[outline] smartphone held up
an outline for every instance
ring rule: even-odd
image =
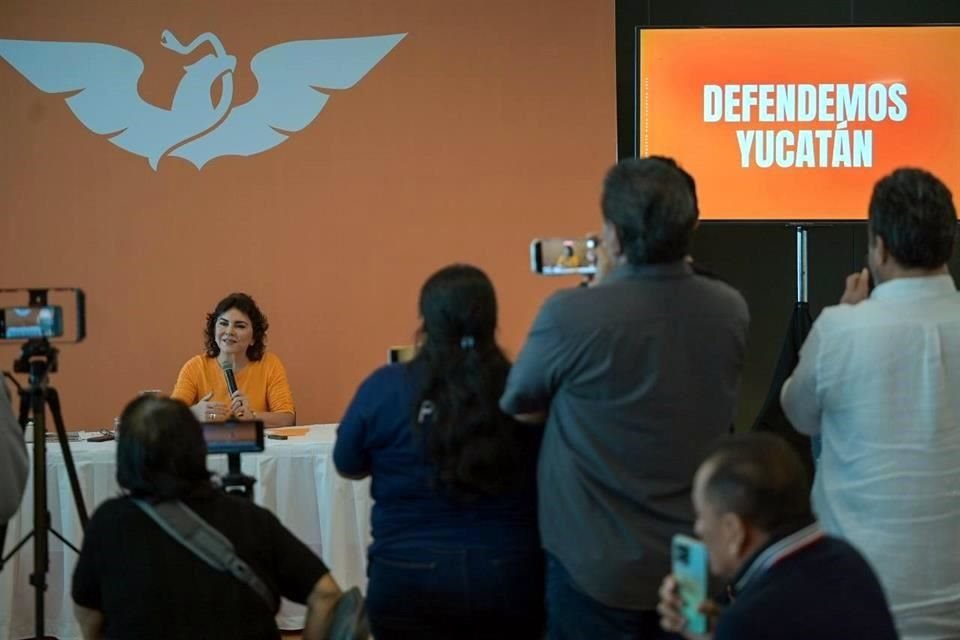
[[[683,614],[687,622],[687,630],[696,633],[706,633],[708,629],[707,616],[699,610],[701,605],[707,598],[708,582],[708,554],[705,546],[701,541],[678,533],[672,540],[672,572],[677,582],[679,595],[683,602]]]
[[[589,236],[584,238],[556,238],[536,239],[531,242],[530,249],[531,270],[535,273],[548,276],[574,275],[591,276],[597,273],[599,238]]]

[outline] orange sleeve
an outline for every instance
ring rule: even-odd
[[[266,374],[267,384],[266,395],[269,412],[282,412],[296,415],[294,400],[284,367],[280,358],[269,352],[265,357],[267,368]]]
[[[196,403],[201,397],[200,388],[202,385],[202,356],[195,356],[184,364],[180,371],[172,393],[170,395],[171,398],[179,400],[190,406]]]

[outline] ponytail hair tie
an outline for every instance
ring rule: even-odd
[[[424,400],[421,404],[419,409],[417,422],[422,425],[429,418],[433,416],[435,407],[433,402],[429,400]]]
[[[475,338],[471,335],[466,335],[460,338],[460,345],[461,349],[465,350],[469,350],[475,348]]]

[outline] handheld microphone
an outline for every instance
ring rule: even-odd
[[[232,395],[238,390],[232,362],[226,362],[221,365],[223,370],[230,395]]]

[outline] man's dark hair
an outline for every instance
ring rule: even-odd
[[[422,385],[413,409],[413,420],[418,429],[424,401],[432,404],[432,417],[423,426],[424,443],[429,459],[436,467],[436,479],[453,497],[464,498],[499,494],[515,487],[525,473],[521,460],[520,425],[500,410],[499,403],[511,365],[495,340],[497,321],[497,303],[493,285],[484,272],[474,266],[457,264],[445,267],[428,278],[421,289],[419,307],[422,323],[419,332],[422,345],[411,365],[422,370]]]
[[[614,227],[623,252],[631,264],[639,265],[672,262],[683,259],[688,253],[690,243],[697,220],[697,205],[693,177],[681,170],[673,159],[659,156],[654,157],[627,159],[614,166],[606,175],[601,203],[604,219]]]
[[[246,356],[251,362],[261,360],[264,354],[266,342],[266,335],[269,325],[267,318],[261,311],[252,297],[244,293],[232,293],[218,302],[213,312],[207,315],[204,333],[204,338],[206,355],[210,357],[217,357],[221,351],[215,339],[216,324],[220,316],[231,309],[236,309],[249,317],[253,331],[253,340],[246,352]]]
[[[661,161],[676,169],[683,177],[691,193],[694,203],[694,207],[698,218],[699,214],[698,200],[695,180],[692,175],[677,163],[675,159],[667,156],[651,155],[649,159]]]
[[[869,227],[871,235],[881,237],[887,250],[900,265],[907,268],[935,269],[944,265],[951,258],[956,234],[957,217],[950,190],[934,175],[924,170],[915,168],[901,168],[877,182],[874,188],[869,207]]]
[[[806,470],[799,458],[784,439],[771,434],[752,433],[733,436],[726,439],[714,449],[705,462],[711,465],[710,475],[704,480],[703,490],[706,500],[720,512],[734,513],[750,524],[766,532],[772,532],[788,526],[801,526],[813,520],[809,496],[809,484]]]
[[[206,445],[200,425],[188,407],[180,401],[145,394],[130,402],[123,411],[118,428],[117,459],[117,480],[119,485],[134,497],[154,498],[159,500],[185,497],[209,492],[212,487],[206,464]]]

